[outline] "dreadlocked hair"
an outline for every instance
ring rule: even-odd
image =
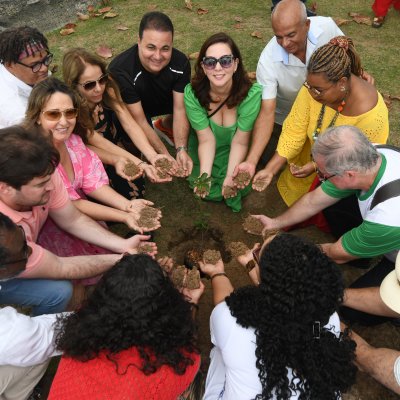
[[[317,246],[293,235],[284,233],[275,237],[263,250],[260,261],[261,284],[257,287],[244,287],[233,292],[226,300],[232,316],[236,318],[238,324],[245,328],[254,327],[256,339],[256,363],[262,388],[262,392],[256,396],[256,400],[272,399],[289,400],[295,391],[300,400],[340,400],[340,393],[345,391],[355,382],[356,368],[353,364],[355,345],[346,332],[338,336],[327,323],[342,301],[344,286],[340,270]],[[313,329],[317,321],[320,327],[316,336]]]
[[[20,54],[25,51],[29,54],[32,46],[42,45],[45,51],[49,51],[47,40],[44,35],[35,28],[27,26],[23,26],[21,27],[11,28],[7,29],[0,33],[0,63],[5,64],[10,64],[18,62]]]
[[[361,76],[363,72],[361,65],[361,61],[359,56],[355,49],[353,41],[351,38],[343,36],[337,36],[316,50],[311,57],[307,69],[309,73],[324,73],[330,82],[338,82],[343,77],[349,78],[353,74],[357,76]]]

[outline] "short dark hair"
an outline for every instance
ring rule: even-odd
[[[142,18],[139,27],[139,38],[142,39],[144,30],[154,30],[164,32],[171,32],[174,36],[174,28],[171,20],[166,14],[155,11],[146,13]]]
[[[0,182],[3,182],[18,190],[26,184],[36,177],[42,177],[52,174],[60,161],[60,157],[58,151],[53,145],[50,138],[46,138],[38,129],[31,127],[29,130],[21,126],[12,126],[0,130]]]
[[[2,263],[8,261],[10,257],[10,253],[8,248],[4,246],[4,242],[3,238],[6,237],[4,236],[16,228],[16,224],[6,215],[0,212],[0,268],[2,268]]]
[[[49,51],[47,39],[45,37],[40,31],[35,28],[27,26],[20,27],[12,28],[7,29],[0,33],[0,63],[4,64],[17,63],[22,52],[27,51],[29,54],[30,47],[34,44],[39,44],[43,46],[45,50]]]

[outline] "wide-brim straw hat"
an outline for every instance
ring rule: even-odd
[[[400,314],[400,250],[396,259],[395,270],[389,273],[384,279],[381,284],[380,289],[380,295],[384,303],[390,308],[396,312]]]

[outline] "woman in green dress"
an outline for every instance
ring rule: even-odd
[[[242,63],[240,52],[233,40],[226,33],[217,33],[208,38],[204,43],[200,51],[195,67],[195,74],[190,85],[186,86],[184,96],[186,111],[191,127],[188,146],[188,151],[193,161],[193,170],[188,179],[191,187],[197,195],[208,200],[217,201],[225,200],[226,204],[236,212],[241,211],[241,198],[251,190],[249,186],[241,190],[236,189],[232,176],[235,166],[245,159],[254,123],[258,115],[261,103],[261,86],[250,82]]]

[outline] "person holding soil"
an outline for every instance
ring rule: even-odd
[[[152,182],[163,182],[172,180],[171,176],[160,179],[154,166],[157,160],[167,158],[174,164],[175,160],[170,155],[158,154],[151,145],[142,129],[133,118],[122,100],[118,86],[111,78],[106,69],[106,64],[97,56],[82,48],[73,48],[66,52],[63,59],[63,77],[65,82],[79,93],[90,109],[92,118],[96,131],[100,133],[107,139],[125,149],[139,158],[142,153],[150,163],[140,162],[141,167]],[[114,189],[126,197],[130,198],[129,192],[135,191],[143,198],[144,186],[144,178],[136,179],[134,183],[128,182],[116,174],[114,167],[110,166],[106,168]]]
[[[234,184],[232,176],[234,169],[246,156],[250,139],[251,132],[261,106],[261,87],[258,83],[252,84],[246,74],[239,49],[231,37],[224,33],[217,33],[208,38],[202,46],[195,67],[195,74],[191,83],[185,87],[184,98],[186,111],[191,127],[188,146],[189,154],[193,161],[193,169],[189,179],[190,187],[194,189],[194,193],[207,200],[220,201],[224,198],[227,205],[237,212],[241,210],[241,198],[251,190],[250,185],[238,191]],[[205,177],[211,178],[204,190],[199,190],[199,179],[203,181]]]
[[[354,359],[355,343],[349,339],[347,333],[340,334],[340,321],[337,312],[343,297],[344,284],[340,270],[317,246],[293,235],[285,233],[270,237],[260,246],[240,257],[239,261],[246,266],[256,287],[244,287],[234,290],[225,272],[222,259],[214,265],[201,263],[200,267],[211,279],[215,307],[210,318],[211,339],[214,345],[211,351],[211,360],[207,378],[204,399],[246,400],[256,398],[274,398],[295,400],[299,398],[322,399],[338,399],[355,382],[356,368],[353,364]]]
[[[129,255],[124,257],[115,265],[110,273],[105,274],[86,304],[74,314],[59,319],[58,326],[61,332],[56,341],[58,349],[64,352],[50,391],[48,399],[79,400],[139,399],[144,400],[156,399],[175,400],[186,390],[197,374],[200,364],[200,356],[196,341],[196,331],[192,315],[204,290],[204,285],[195,290],[187,290],[182,294],[174,288],[171,281],[165,277],[159,264],[147,255]],[[190,297],[191,302],[185,301],[184,297]]]
[[[383,99],[374,86],[361,78],[362,72],[360,59],[350,38],[341,35],[332,39],[313,53],[307,68],[308,74],[303,88],[301,88],[289,115],[285,121],[275,154],[265,167],[256,174],[253,181],[253,188],[260,191],[265,189],[271,182],[273,177],[285,166],[277,184],[279,192],[286,204],[290,206],[304,194],[308,191],[316,176],[317,170],[311,156],[311,147],[329,126],[350,125],[360,128],[371,142],[383,144],[387,141],[389,130],[388,111]]]
[[[50,134],[54,145],[60,153],[60,162],[56,168],[68,192],[70,198],[80,211],[98,221],[111,221],[124,223],[132,229],[141,232],[145,230],[137,224],[142,209],[154,203],[144,200],[128,200],[109,187],[107,175],[100,160],[85,144],[89,135],[86,127],[91,125],[85,119],[89,114],[82,112],[79,95],[56,78],[51,77],[35,86],[29,99],[25,122],[25,126],[39,125],[43,134]],[[38,241],[45,248],[63,257],[89,254],[104,253],[104,249],[91,245],[68,234],[57,227],[52,220],[48,219],[42,229]],[[86,196],[90,196],[96,201],[90,201]],[[157,223],[156,228],[161,225]]]

